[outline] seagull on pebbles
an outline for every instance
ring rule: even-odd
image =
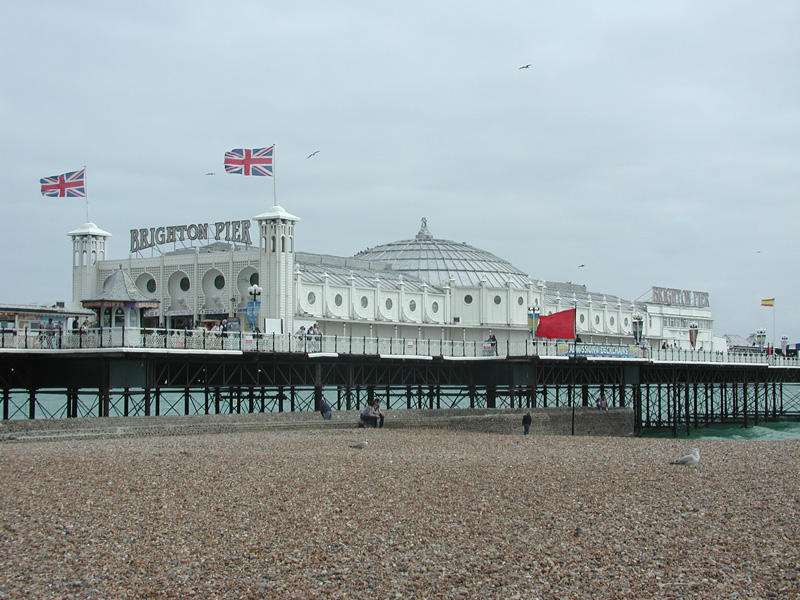
[[[695,448],[691,454],[684,456],[673,461],[672,460],[670,464],[690,465],[698,463],[700,459],[700,453],[699,449]]]
[[[366,448],[368,443],[367,440],[365,440],[349,446],[351,447],[349,448],[362,449]]]

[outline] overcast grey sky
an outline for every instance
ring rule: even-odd
[[[39,178],[87,167],[90,220],[111,233],[109,258],[127,257],[131,228],[247,219],[273,204],[273,180],[225,174],[222,164],[225,150],[276,145],[277,202],[298,217],[297,250],[347,256],[374,245],[414,237],[424,215],[434,237],[463,241],[503,257],[535,279],[585,283],[592,292],[647,299],[652,285],[709,292],[716,333],[748,334],[763,326],[773,338],[773,312],[759,302],[775,296],[776,334],[800,343],[800,274],[797,242],[800,207],[800,4],[796,0],[656,1],[395,2],[354,1],[102,2],[29,1],[3,3],[0,97],[3,158],[3,302],[52,302],[71,297],[69,231],[86,222],[84,200],[41,197]]]

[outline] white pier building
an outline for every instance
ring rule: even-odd
[[[471,245],[435,238],[424,218],[415,236],[364,250],[349,258],[303,253],[297,241],[302,240],[300,219],[279,206],[275,206],[251,219],[130,230],[130,248],[127,258],[109,259],[110,234],[91,222],[66,234],[72,238],[73,307],[93,307],[103,327],[167,327],[173,330],[225,322],[231,327],[270,333],[290,333],[315,324],[324,336],[338,336],[448,340],[484,340],[491,332],[499,342],[530,339],[529,316],[536,311],[541,315],[576,308],[576,333],[584,344],[635,344],[635,328],[641,323],[641,339],[653,347],[692,348],[690,335],[696,332],[695,347],[710,351],[713,346],[713,323],[707,293],[654,287],[648,301],[634,301],[603,292],[590,291],[583,285],[536,280],[507,261]],[[141,294],[138,304],[108,301],[96,303],[120,269]]]

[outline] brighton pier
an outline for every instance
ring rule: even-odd
[[[5,335],[0,350],[0,389],[3,420],[297,412],[318,410],[323,397],[335,410],[354,410],[377,398],[386,409],[539,409],[553,407],[593,407],[602,395],[611,410],[623,407],[632,411],[631,432],[636,435],[653,428],[670,428],[675,436],[714,423],[739,422],[746,426],[760,420],[800,419],[800,362],[796,359],[759,353],[727,354],[701,351],[527,340],[501,343],[333,336],[304,337],[243,332],[221,333],[179,330],[111,329],[58,335]]]

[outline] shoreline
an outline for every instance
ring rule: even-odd
[[[2,446],[0,493],[4,499],[0,579],[0,598],[394,598],[665,598],[781,598],[800,593],[800,528],[796,516],[800,507],[800,443],[784,442],[504,435],[445,430],[309,430],[301,431],[255,431],[163,437],[32,442]],[[668,462],[700,447],[701,463],[686,468]],[[367,438],[367,450],[355,450],[349,445]]]

